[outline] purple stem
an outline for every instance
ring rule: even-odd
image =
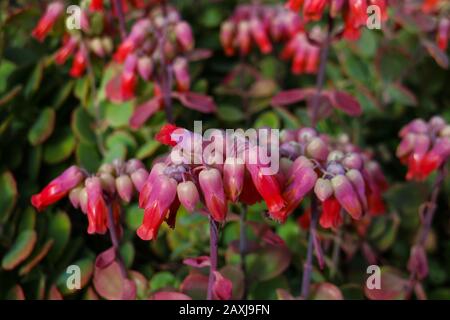
[[[424,219],[419,236],[415,244],[417,246],[424,248],[426,244],[426,241],[431,230],[432,226],[433,219],[436,211],[438,198],[440,192],[447,173],[446,166],[445,168],[446,163],[445,162],[439,167],[438,171],[437,176],[432,188],[432,191],[426,203],[421,206],[421,210],[420,214]],[[410,275],[410,282],[409,287],[407,293],[407,297],[410,297],[418,280],[417,275],[417,271],[413,270]]]
[[[217,269],[218,249],[218,234],[219,232],[218,228],[218,224],[214,220],[210,214],[209,221],[210,219],[210,270],[208,284],[207,296],[207,300],[213,300],[213,288],[215,277],[214,273]]]
[[[308,242],[306,262],[305,261],[301,289],[301,296],[304,300],[308,298],[312,272],[312,265],[314,241],[319,215],[316,196],[311,195],[311,220],[309,230],[309,238]]]
[[[115,251],[116,256],[116,260],[120,268],[121,275],[123,279],[127,279],[128,277],[126,268],[122,257],[120,253],[120,245],[119,238],[116,231],[116,227],[114,221],[114,216],[111,203],[108,206],[108,227],[111,240],[113,246]]]
[[[328,60],[329,52],[330,47],[332,39],[333,18],[329,17],[328,26],[326,37],[322,44],[319,68],[316,81],[316,94],[312,102],[312,110],[311,121],[312,127],[316,126],[318,119],[318,115],[320,107],[320,101],[321,93],[323,89],[325,81],[326,71],[326,65]]]
[[[125,22],[125,18],[124,14],[121,0],[113,0],[113,4],[118,17],[119,24],[119,28],[122,40],[126,40],[125,39],[127,36],[126,26]]]

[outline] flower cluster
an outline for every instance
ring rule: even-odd
[[[309,192],[313,191],[321,203],[322,211],[319,222],[323,228],[338,227],[342,222],[341,209],[345,210],[354,219],[359,220],[365,212],[375,215],[384,213],[385,209],[381,194],[387,189],[387,184],[378,164],[369,155],[350,143],[347,138],[332,139],[328,136],[318,134],[314,129],[308,128],[285,132],[282,138],[281,153],[283,162],[282,169],[287,179],[284,193],[284,197],[290,205],[284,213],[289,214]]]
[[[91,52],[98,57],[103,58],[112,53],[113,45],[111,37],[104,35],[103,31],[111,27],[106,18],[99,13],[94,12],[96,7],[91,5],[89,8],[82,8],[80,15],[80,30],[74,29],[66,29],[62,37],[62,47],[55,53],[54,58],[56,64],[63,65],[71,57],[73,57],[72,64],[69,74],[75,78],[81,77],[85,73],[88,63],[88,56]],[[39,41],[43,41],[56,24],[62,19],[64,12],[64,4],[58,0],[48,5],[46,11],[31,34]],[[103,27],[99,28],[98,17],[101,17]],[[90,3],[95,5],[95,0]]]
[[[300,17],[295,13],[280,6],[258,5],[239,5],[231,17],[222,24],[220,36],[221,42],[226,54],[230,56],[235,54],[238,51],[241,56],[249,55],[254,42],[261,52],[265,54],[270,53],[273,48],[272,42],[286,42],[286,46],[281,56],[284,60],[293,59],[292,72],[296,74],[317,72],[320,50],[318,46],[310,42],[307,37]]]
[[[138,75],[145,81],[155,80],[155,86],[161,86],[161,81],[162,73],[166,71],[166,65],[169,70],[170,75],[163,75],[175,78],[177,90],[181,92],[189,91],[190,85],[190,79],[188,65],[188,58],[184,55],[194,48],[194,42],[191,28],[188,23],[182,20],[178,12],[174,7],[168,7],[166,11],[160,7],[156,7],[147,16],[136,21],[127,37],[122,41],[114,55],[114,59],[120,63],[124,63],[123,70],[119,78],[111,80],[110,85],[115,85],[119,87],[119,92],[109,97],[113,100],[128,100],[134,97],[134,93],[138,80]],[[158,88],[155,92],[158,94],[161,90]]]
[[[436,116],[426,122],[421,119],[416,119],[403,127],[399,134],[402,140],[397,149],[396,153],[403,163],[408,166],[408,170],[406,178],[409,180],[424,180],[434,171],[447,161],[450,155],[450,125],[446,123],[443,118]]]
[[[103,234],[106,232],[110,225],[108,210],[111,210],[114,218],[114,225],[119,228],[118,223],[121,209],[120,200],[129,203],[134,194],[142,189],[143,185],[147,178],[148,174],[140,160],[132,159],[126,162],[120,161],[114,161],[113,164],[103,164],[95,175],[89,175],[82,169],[76,166],[72,166],[64,171],[63,173],[53,180],[39,193],[32,196],[31,201],[33,206],[40,211],[53,204],[65,197],[68,196],[74,208],[79,209],[88,216],[88,233],[92,234],[96,233]]]
[[[387,20],[387,0],[303,0],[289,0],[286,5],[290,9],[294,11],[302,10],[302,14],[305,22],[312,21],[317,21],[321,19],[327,8],[330,17],[335,18],[342,15],[344,22],[344,29],[343,36],[350,40],[357,40],[360,36],[360,28],[366,25],[368,20],[368,7],[375,4],[380,10],[381,18],[382,22]]]
[[[441,50],[446,51],[450,36],[450,4],[445,0],[426,0],[424,1],[395,1],[396,10],[399,12],[398,17],[398,22],[402,24],[406,22],[414,22],[417,28],[426,34],[430,34],[436,38],[436,43]],[[406,15],[410,19],[403,19]]]

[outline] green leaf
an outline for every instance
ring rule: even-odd
[[[57,261],[64,251],[67,245],[70,238],[71,228],[71,223],[70,219],[67,214],[63,211],[59,211],[54,215],[50,217],[47,235],[47,238],[53,240],[54,242],[53,246],[48,254],[49,259],[53,262]]]
[[[40,86],[43,76],[44,67],[45,63],[45,60],[41,60],[35,67],[27,83],[25,88],[24,93],[26,97],[30,97],[37,91]]]
[[[132,102],[125,102],[127,103],[119,104],[108,103],[105,105],[106,111],[106,120],[110,126],[115,128],[122,127],[127,127],[129,123],[129,120],[132,115],[134,110]]]
[[[20,222],[18,228],[18,232],[21,232],[27,230],[34,230],[36,223],[36,212],[34,208],[30,206],[29,206],[22,212]]]
[[[11,62],[3,59],[0,65],[0,92],[2,92],[6,89],[7,85],[8,78],[16,68],[15,64],[14,64]]]
[[[35,266],[39,264],[42,259],[47,255],[50,249],[51,249],[54,242],[53,240],[48,240],[30,259],[27,263],[22,266],[19,271],[19,275],[22,276],[29,273]]]
[[[56,114],[53,108],[45,108],[40,114],[28,133],[28,139],[31,145],[35,146],[40,144],[44,142],[49,138],[53,131],[55,126],[55,122]]]
[[[134,153],[137,147],[137,143],[134,137],[129,132],[122,130],[118,130],[109,135],[107,139],[106,140],[106,147],[108,148],[112,148],[117,145],[122,145],[127,149],[127,153]]]
[[[136,158],[141,160],[152,156],[157,150],[161,145],[158,141],[154,140],[150,140],[148,141],[138,149],[135,155]]]
[[[234,122],[242,121],[244,118],[244,113],[239,109],[229,105],[223,105],[218,107],[218,116],[225,121]]]
[[[219,26],[220,24],[223,20],[222,11],[217,7],[209,7],[201,16],[201,22],[205,27],[212,28]]]
[[[92,127],[94,122],[91,116],[87,113],[85,109],[80,107],[73,111],[71,121],[71,127],[73,132],[78,139],[82,142],[86,144],[95,144],[96,138],[95,134]]]
[[[269,280],[278,276],[282,274],[286,269],[289,265],[291,260],[291,255],[288,248],[284,246],[269,246],[271,247],[263,248],[256,253],[248,255],[248,266],[249,274],[254,280],[259,281],[264,281]]]
[[[176,277],[170,272],[166,271],[156,273],[151,279],[150,282],[150,287],[152,292],[157,291],[161,289],[168,288],[177,288],[179,284],[179,283]]]
[[[37,233],[33,230],[27,230],[21,232],[10,249],[5,255],[2,260],[2,265],[3,269],[8,270],[12,270],[27,258],[31,253],[36,243],[37,237]]]
[[[90,172],[95,172],[99,167],[101,162],[101,158],[96,146],[97,145],[92,145],[83,143],[79,143],[76,150],[76,156],[78,164],[83,167]]]
[[[113,145],[110,149],[107,150],[104,156],[103,163],[110,163],[116,159],[120,159],[125,160],[127,156],[127,149],[124,145],[118,144],[117,145]]]
[[[4,223],[8,220],[9,216],[13,209],[15,205],[18,195],[17,186],[14,177],[11,172],[7,171],[0,175],[0,223]]]
[[[70,129],[66,127],[61,133],[53,135],[53,136],[50,140],[46,142],[44,149],[44,162],[51,164],[55,164],[63,161],[70,157],[73,152],[75,148],[75,138]]]
[[[130,268],[132,265],[134,260],[135,254],[135,250],[133,245],[132,242],[128,241],[121,245],[120,249],[120,253],[123,259],[124,263],[127,268]]]
[[[127,225],[132,231],[136,231],[141,224],[143,220],[144,210],[140,209],[137,204],[131,206],[126,209],[125,216],[125,221]]]
[[[262,114],[256,119],[255,124],[254,123],[255,128],[269,127],[270,128],[276,129],[280,127],[280,121],[277,115],[277,114],[272,111],[269,111]]]

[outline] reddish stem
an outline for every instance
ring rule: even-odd
[[[122,278],[127,279],[128,277],[126,268],[122,257],[120,253],[120,243],[119,238],[116,231],[116,226],[114,222],[114,216],[111,204],[109,204],[108,207],[108,226],[110,238],[115,251],[116,256],[116,260],[119,266]]]
[[[304,268],[302,281],[301,288],[301,297],[306,300],[309,295],[309,293],[312,271],[312,265],[314,245],[314,241],[319,215],[317,201],[316,197],[313,195],[311,195],[311,220],[309,228],[309,238],[308,242],[306,262],[304,264]]]
[[[118,18],[119,24],[119,28],[122,40],[126,40],[125,39],[127,35],[125,20],[125,18],[124,14],[121,0],[113,0],[113,4]]]
[[[209,218],[210,222],[210,270],[208,284],[207,296],[207,300],[213,300],[213,287],[215,279],[214,273],[217,269],[218,249],[218,235],[219,231],[217,222],[210,216]]]
[[[421,210],[420,215],[424,220],[420,232],[419,236],[416,241],[415,246],[421,247],[425,249],[426,241],[427,240],[432,227],[433,219],[436,211],[438,198],[440,192],[447,173],[446,166],[445,168],[446,163],[445,162],[439,167],[436,179],[433,184],[432,191],[426,203],[421,206]],[[417,270],[413,270],[410,275],[408,291],[406,296],[410,297],[416,285],[419,280],[417,276]]]

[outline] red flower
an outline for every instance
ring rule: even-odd
[[[42,42],[50,31],[53,26],[62,13],[64,9],[64,5],[60,2],[54,2],[49,4],[43,17],[39,20],[38,25],[34,28],[32,32],[32,36],[36,38],[37,40]]]
[[[95,11],[102,11],[103,9],[103,0],[91,0],[91,2],[89,8],[90,10]]]
[[[92,234],[96,233],[103,234],[107,231],[108,209],[105,201],[103,197],[103,193],[100,178],[96,177],[88,178],[85,182],[88,200],[87,201],[87,215],[89,224],[88,229],[88,233]]]
[[[58,201],[69,193],[70,190],[74,188],[83,180],[84,176],[83,172],[76,166],[72,166],[67,169],[59,176],[53,180],[39,193],[32,196],[31,199],[32,204],[38,211],[42,211],[48,206]]]
[[[75,37],[68,37],[70,38],[66,39],[63,45],[57,52],[55,55],[55,62],[60,65],[65,63],[68,58],[73,54],[77,47],[77,41]]]
[[[84,46],[81,46],[75,55],[70,72],[69,73],[71,76],[77,78],[82,76],[86,68],[87,64],[87,52]]]
[[[322,203],[322,213],[319,221],[320,225],[324,228],[337,228],[342,224],[343,220],[341,214],[341,206],[335,197],[331,197],[327,199]]]

